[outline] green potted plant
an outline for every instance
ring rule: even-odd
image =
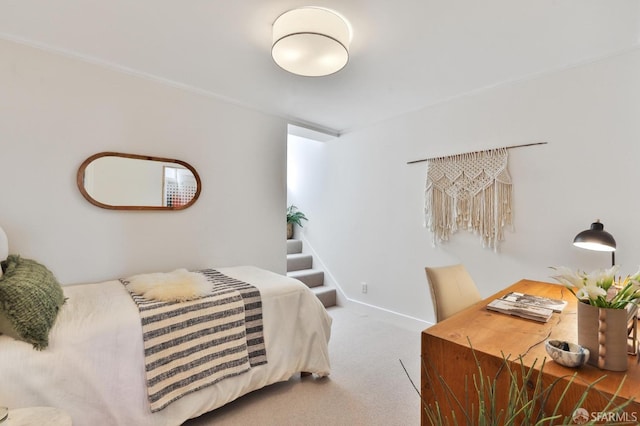
[[[299,211],[295,205],[290,205],[287,210],[287,239],[293,238],[293,225],[296,224],[301,227],[303,227],[302,221],[308,220],[303,212]]]

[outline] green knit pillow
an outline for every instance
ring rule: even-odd
[[[42,350],[48,346],[48,336],[58,314],[59,309],[65,300],[62,288],[52,273],[44,266],[32,260],[22,258],[18,255],[9,255],[6,261],[1,262],[4,273],[0,278],[0,332],[25,341],[31,343],[35,349]]]

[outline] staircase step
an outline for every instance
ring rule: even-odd
[[[321,286],[312,288],[311,289],[321,301],[325,308],[331,307],[332,306],[336,306],[336,298],[337,298],[335,289],[327,286]]]
[[[324,285],[324,271],[316,269],[304,269],[302,270],[292,271],[287,273],[287,276],[300,280],[310,288]]]
[[[313,257],[309,254],[298,253],[296,254],[287,254],[287,272],[296,271],[306,269],[311,269],[313,262]]]
[[[302,240],[293,239],[289,239],[288,241],[287,239],[287,254],[303,253],[302,252]]]

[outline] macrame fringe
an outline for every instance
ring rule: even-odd
[[[429,161],[425,194],[425,212],[426,226],[432,233],[434,246],[443,241],[448,241],[450,236],[460,229],[467,230],[479,235],[483,246],[497,250],[498,242],[504,239],[504,227],[512,224],[512,184],[507,168],[508,157],[506,149],[497,149],[477,153],[463,154],[450,157],[442,157]]]

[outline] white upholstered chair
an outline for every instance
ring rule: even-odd
[[[482,299],[473,280],[462,263],[454,265],[441,267],[425,267],[426,273],[436,314],[436,320],[439,322],[468,307]]]

